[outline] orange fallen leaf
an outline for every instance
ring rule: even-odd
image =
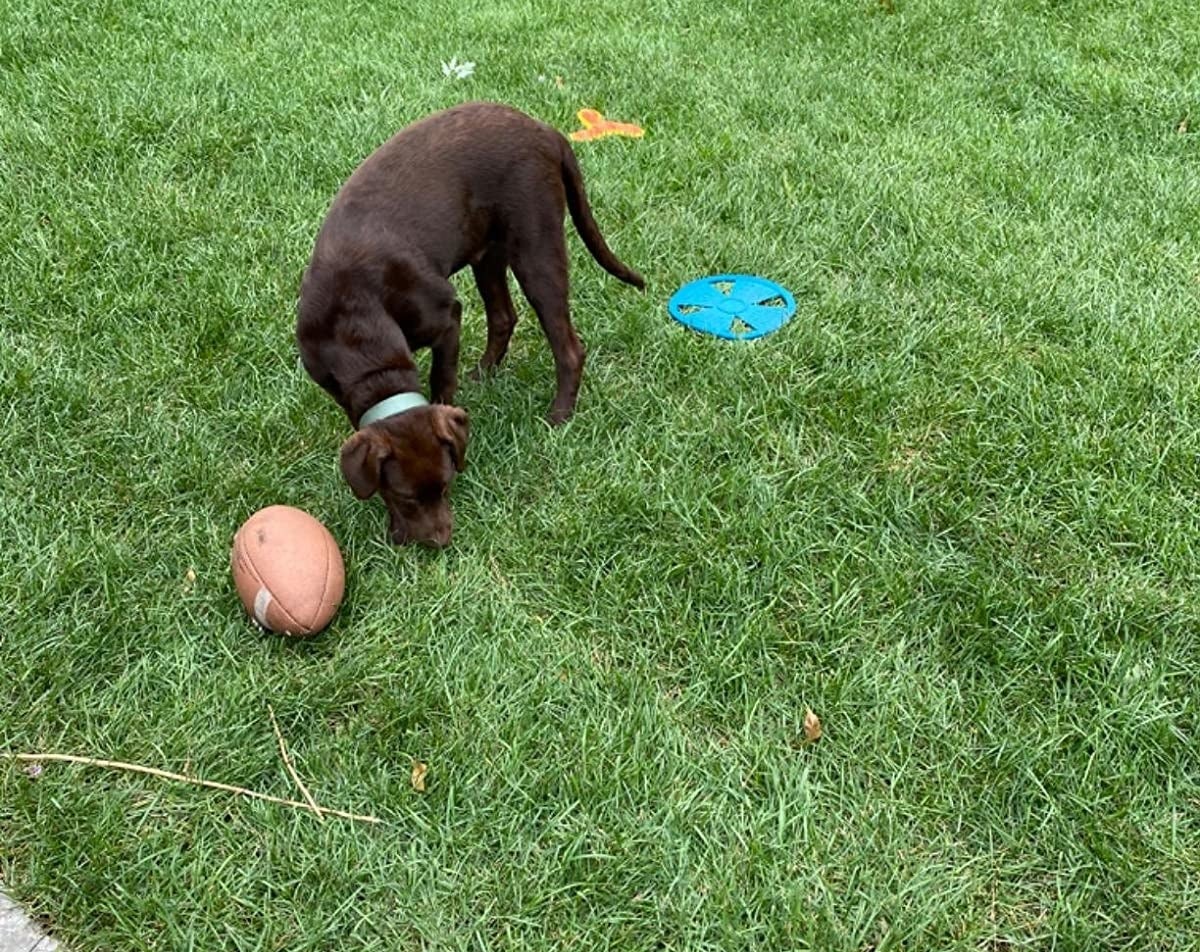
[[[426,787],[425,780],[428,769],[427,764],[417,761],[413,764],[411,776],[411,783],[414,790],[418,792],[425,792]]]
[[[803,729],[806,740],[810,743],[818,741],[822,736],[822,727],[820,719],[811,709],[807,709],[803,722]]]
[[[597,110],[585,108],[580,110],[577,114],[584,128],[570,133],[569,138],[573,141],[579,142],[588,141],[612,135],[640,138],[644,135],[644,129],[634,124],[613,121],[606,118]]]

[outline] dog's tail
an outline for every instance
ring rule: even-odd
[[[619,260],[609,248],[592,215],[577,160],[571,146],[563,139],[563,149],[562,168],[568,208],[573,222],[584,244],[598,263],[614,277],[639,289],[646,287],[642,276]]]

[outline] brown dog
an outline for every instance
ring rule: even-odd
[[[456,391],[461,308],[448,277],[470,264],[487,313],[487,342],[477,373],[493,368],[504,358],[517,318],[506,280],[509,267],[538,317],[554,356],[558,388],[548,417],[555,426],[569,418],[576,403],[585,353],[569,319],[564,209],[568,209],[585,246],[610,274],[641,289],[645,281],[610,252],[591,214],[577,161],[567,140],[554,129],[506,106],[473,102],[433,115],[402,130],[363,162],[337,194],[321,230],[301,287],[297,339],[306,371],[343,407],[357,431],[340,452],[343,475],[359,499],[380,493],[389,508],[391,541],[447,545],[453,527],[447,492],[455,473],[464,469],[468,426],[466,411],[451,406]],[[430,394],[434,405],[425,405],[413,351],[431,347]]]

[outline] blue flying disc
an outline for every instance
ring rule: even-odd
[[[778,329],[795,313],[795,300],[789,291],[773,281],[757,276],[741,274],[711,276],[690,282],[675,292],[668,304],[668,310],[673,318],[696,331],[731,340],[746,340],[761,337]]]

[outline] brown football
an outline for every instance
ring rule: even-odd
[[[231,567],[239,597],[247,612],[262,626],[272,631],[295,636],[310,636],[327,626],[339,607],[344,591],[344,567],[340,551],[332,535],[324,525],[306,512],[289,506],[275,505],[256,512],[238,529],[231,550]]]

